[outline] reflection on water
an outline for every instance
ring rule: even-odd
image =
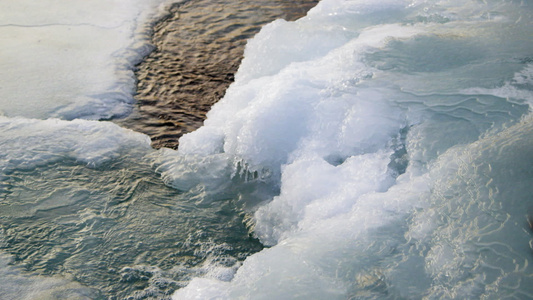
[[[198,275],[207,271],[200,265],[207,260],[223,267],[232,267],[251,253],[258,251],[263,248],[256,240],[251,239],[242,221],[243,216],[236,211],[232,199],[220,199],[216,202],[196,204],[202,193],[184,193],[165,186],[146,162],[135,162],[131,159],[96,168],[92,168],[68,161],[42,166],[34,170],[15,170],[2,183],[9,188],[4,189],[0,201],[0,227],[3,234],[1,248],[14,256],[15,264],[23,266],[26,270],[45,275],[71,275],[82,284],[99,289],[105,297],[113,295],[120,299],[137,291],[135,295],[161,297],[184,285],[192,275]]]

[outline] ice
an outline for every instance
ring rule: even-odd
[[[63,227],[73,225],[83,232],[76,241],[89,251],[100,234],[129,239],[112,241],[140,250],[153,232],[166,232],[163,241],[154,241],[168,259],[183,240],[183,234],[209,210],[217,211],[216,217],[241,225],[245,240],[249,238],[240,220],[266,248],[239,262],[228,243],[205,239],[185,249],[199,257],[192,268],[182,265],[159,267],[144,264],[151,254],[148,250],[118,272],[125,281],[149,274],[153,276],[136,296],[152,297],[178,286],[170,274],[181,273],[197,276],[172,296],[177,299],[310,299],[533,298],[530,230],[526,213],[531,209],[533,129],[532,104],[532,9],[530,3],[514,1],[417,1],[323,0],[305,17],[293,23],[279,20],[267,25],[246,47],[244,60],[224,98],[212,108],[202,128],[181,138],[179,150],[153,150],[147,137],[103,120],[127,114],[131,107],[134,82],[132,66],[149,48],[146,23],[164,1],[32,1],[0,2],[0,66],[4,72],[0,76],[0,188],[3,216],[25,223],[44,215]],[[1,298],[97,298],[99,293],[64,277],[38,275],[11,265],[11,256],[0,254]],[[81,276],[111,276],[96,261],[102,254],[95,252],[89,261],[81,256],[64,257],[66,270],[87,267]],[[44,245],[51,271],[55,270],[54,259],[64,254],[63,245]],[[123,226],[102,223],[103,215],[122,220]],[[0,230],[0,247],[7,246],[6,232]],[[228,227],[215,222],[206,226],[214,231]],[[194,211],[190,218],[177,213],[181,210]],[[159,190],[160,180],[174,189]],[[73,215],[60,215],[69,209],[80,209]],[[148,205],[149,211],[134,210]]]
[[[142,155],[150,152],[150,140],[147,136],[120,127],[112,123],[81,120],[66,121],[55,119],[39,120],[33,119],[0,117],[0,145],[2,149],[0,165],[1,170],[8,173],[14,169],[25,170],[33,170],[39,166],[51,164],[58,161],[69,160],[91,167],[97,167],[114,160],[128,153],[138,153]]]
[[[146,1],[131,0],[127,1],[63,1],[51,0],[34,2],[36,1],[3,1],[0,5],[0,51],[2,75],[0,77],[0,99],[1,113],[10,117],[18,116],[43,119],[51,116],[66,119],[82,118],[91,119],[106,119],[127,114],[131,109],[134,79],[131,67],[138,59],[147,54],[149,41],[144,25],[157,12],[156,7],[165,1],[160,0]]]
[[[193,134],[208,137],[198,142],[186,135],[182,138],[179,153],[184,154],[194,153],[213,154],[222,150],[226,153],[243,157],[252,167],[265,165],[278,172],[279,166],[291,160],[289,154],[296,154],[295,150],[320,147],[322,157],[335,156],[342,158],[349,156],[351,152],[363,152],[382,147],[392,135],[405,125],[401,118],[401,112],[387,105],[383,105],[379,91],[373,90],[358,92],[352,89],[353,84],[371,78],[372,72],[368,70],[358,60],[354,50],[378,47],[389,38],[402,38],[411,36],[421,31],[413,28],[399,29],[397,25],[369,29],[361,33],[359,38],[338,48],[321,58],[307,62],[294,63],[279,72],[276,77],[266,76],[249,82],[242,86],[238,82],[229,88],[226,97],[213,107],[204,126]],[[377,123],[384,124],[381,128],[369,126],[363,129],[362,124]],[[225,119],[228,114],[235,116],[229,122]],[[313,144],[307,148],[298,145],[307,143]],[[350,134],[354,131],[364,131],[359,134]],[[367,115],[366,119],[361,119],[360,115]],[[353,98],[361,100],[356,102]]]
[[[185,162],[187,157],[196,156],[195,160],[186,162],[187,168],[201,169],[217,158],[225,157],[237,174],[239,166],[245,165],[248,171],[268,174],[255,180],[279,186],[279,193],[254,207],[254,234],[269,248],[247,258],[229,283],[206,277],[193,279],[189,285],[175,293],[174,299],[310,299],[467,298],[498,298],[510,295],[525,299],[533,296],[529,244],[531,238],[524,213],[532,203],[529,199],[532,161],[527,155],[532,147],[530,42],[525,38],[531,34],[531,7],[525,3],[437,1],[345,1],[323,0],[303,18],[295,22],[277,21],[267,26],[248,43],[242,65],[224,98],[212,108],[203,127],[183,137],[177,152],[170,151],[163,155]],[[174,183],[189,177],[167,172]]]
[[[214,193],[228,187],[231,179],[231,165],[226,155],[200,156],[176,156],[172,150],[168,149],[162,149],[155,160],[156,171],[161,174],[163,181],[167,184],[179,190],[186,191],[190,190],[198,186],[201,188]]]

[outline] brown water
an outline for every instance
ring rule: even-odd
[[[158,148],[164,147],[177,148],[179,137],[200,127],[211,106],[222,98],[228,86],[232,83],[242,57],[246,41],[257,33],[264,24],[279,18],[294,20],[304,16],[309,9],[316,5],[319,0],[192,0],[187,2],[173,5],[168,16],[159,22],[154,28],[153,43],[156,48],[138,67],[136,74],[138,80],[135,111],[128,118],[117,121],[120,125],[151,136],[153,147]]]

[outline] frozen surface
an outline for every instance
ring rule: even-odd
[[[194,155],[196,159],[187,163],[189,169],[200,169],[218,157],[227,157],[236,175],[247,171],[258,182],[266,182],[279,187],[279,194],[252,205],[254,233],[269,248],[247,258],[230,283],[206,277],[194,279],[187,287],[176,292],[173,299],[333,299],[506,298],[527,299],[533,297],[531,232],[527,222],[527,211],[532,207],[533,125],[530,113],[533,88],[531,75],[532,35],[532,6],[525,2],[489,1],[345,1],[323,0],[303,18],[295,22],[276,21],[266,26],[247,46],[242,64],[224,99],[212,107],[204,127],[183,137],[177,153],[168,152],[162,155],[176,160]],[[167,182],[177,186],[192,179],[166,170]],[[208,188],[198,176],[197,183]]]
[[[127,114],[131,109],[134,80],[131,66],[149,51],[146,21],[156,13],[156,7],[165,1],[159,0],[68,1],[49,0],[41,1],[23,0],[19,1],[1,1],[0,6],[0,65],[2,71],[0,78],[0,113],[10,117],[19,116],[34,118],[46,118],[50,116],[66,119],[83,118],[104,119]]]
[[[41,165],[47,165],[58,161],[71,160],[93,167],[98,167],[109,161],[115,160],[128,152],[136,150],[150,152],[150,139],[145,135],[121,128],[113,123],[82,120],[65,121],[56,119],[39,120],[33,119],[0,117],[0,133],[2,137],[0,144],[2,150],[0,167],[3,171],[8,172],[14,169],[23,169],[32,170]]]

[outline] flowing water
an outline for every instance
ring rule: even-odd
[[[297,21],[274,20],[247,42],[242,62],[223,98],[208,112],[203,127],[180,138],[178,149],[153,149],[149,136],[121,127],[138,122],[154,137],[154,146],[168,145],[164,135],[182,135],[180,122],[197,128],[210,97],[198,107],[166,112],[150,97],[171,99],[162,106],[173,106],[172,96],[182,92],[171,84],[189,86],[178,77],[165,87],[174,75],[153,67],[159,55],[180,61],[155,40],[156,50],[136,74],[152,74],[139,82],[138,107],[134,99],[134,65],[148,54],[151,29],[155,25],[155,36],[189,40],[180,33],[203,30],[189,21],[197,16],[207,23],[203,13],[184,14],[185,30],[164,23],[180,24],[176,12],[190,6],[154,1],[126,0],[60,3],[53,0],[36,3],[22,1],[0,3],[0,56],[0,107],[4,115],[0,120],[0,299],[15,299],[529,299],[533,298],[533,199],[533,42],[533,5],[526,1],[411,1],[323,0]],[[162,63],[163,69],[179,62]]]

